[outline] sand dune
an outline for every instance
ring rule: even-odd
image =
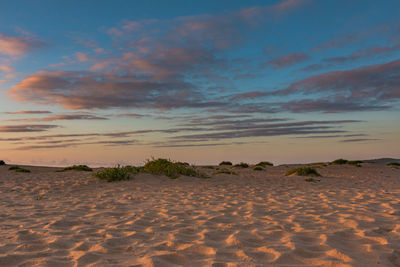
[[[350,166],[331,166],[317,168],[322,175],[316,183],[305,182],[303,177],[284,177],[288,167],[267,167],[262,171],[247,169],[234,170],[240,175],[218,174],[209,179],[182,177],[175,180],[146,174],[135,175],[128,181],[109,183],[93,179],[90,172],[55,172],[56,168],[30,167],[32,173],[16,173],[8,170],[7,166],[0,166],[0,266],[400,266],[400,170],[377,164],[364,164],[361,168]],[[215,170],[201,169],[211,175]]]

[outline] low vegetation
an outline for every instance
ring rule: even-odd
[[[253,170],[258,171],[260,171],[265,170],[260,166],[256,166]]]
[[[296,168],[293,168],[288,171],[285,175],[288,176],[294,174],[300,176],[321,176],[314,168],[310,167],[300,167]]]
[[[214,173],[217,174],[226,174],[233,175],[237,175],[237,173],[233,171],[226,169],[221,169],[216,172]]]
[[[234,167],[247,168],[250,166],[246,163],[241,162],[241,163],[234,165]]]
[[[92,171],[92,168],[91,168],[86,165],[72,165],[74,166],[65,167],[65,168],[61,170],[61,172],[66,171],[74,170],[75,171]]]
[[[156,159],[148,160],[143,167],[142,172],[149,173],[159,175],[165,175],[173,179],[177,178],[181,175],[196,177],[207,178],[206,175],[196,170],[194,167],[182,162],[173,162],[167,159],[160,158]]]
[[[19,167],[20,166],[13,166],[8,169],[10,170],[14,170],[15,172],[30,173],[31,171],[27,169]]]
[[[400,163],[396,162],[389,162],[391,163],[387,163],[387,167],[388,166],[395,168],[399,168],[400,167]]]
[[[261,161],[263,162],[260,162],[254,166],[266,167],[267,166],[272,166],[274,165],[270,162],[266,161]]]
[[[352,165],[357,167],[361,167],[361,163],[363,163],[363,161],[355,160],[357,161],[351,161],[344,159],[338,159],[333,161],[329,164],[332,165],[340,165],[347,164]]]
[[[126,180],[130,179],[129,174],[131,170],[130,166],[123,167],[119,165],[118,166],[111,168],[106,168],[95,173],[94,176],[100,179],[105,180],[108,182],[119,181]]]
[[[1,160],[0,161],[0,165],[5,165],[6,164],[5,161]]]
[[[233,165],[232,162],[228,161],[222,161],[219,165],[219,166],[224,165],[231,165],[229,166]]]

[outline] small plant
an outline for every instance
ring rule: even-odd
[[[261,162],[260,162],[254,166],[266,167],[267,166],[273,166],[273,164],[267,161],[263,161]]]
[[[196,177],[207,178],[205,174],[198,172],[193,166],[188,166],[184,163],[178,162],[173,162],[167,159],[161,159],[163,158],[155,159],[153,158],[152,160],[148,160],[143,167],[143,172],[159,175],[165,175],[173,179],[177,178],[181,175]]]
[[[228,161],[222,161],[219,165],[219,166],[224,165],[231,165],[229,166],[233,165],[232,162]]]
[[[329,164],[336,165],[340,165],[347,164],[348,162],[348,160],[344,159],[337,159],[333,161]]]
[[[92,168],[91,168],[86,165],[74,165],[72,166],[66,167],[62,170],[61,171],[61,172],[66,171],[72,170],[77,171],[92,171]]]
[[[386,164],[388,165],[386,166],[396,167],[400,167],[400,163],[396,162],[391,162]]]
[[[294,174],[300,176],[321,176],[314,168],[310,167],[300,167],[296,168],[293,168],[286,173],[285,175],[288,176]]]
[[[202,166],[202,168],[209,169],[215,169],[215,167],[213,166]]]
[[[102,170],[95,173],[94,176],[100,179],[105,180],[108,182],[118,181],[127,180],[130,178],[129,175],[129,168],[123,167],[122,167],[119,165],[115,166],[117,167],[110,168],[106,168]]]
[[[253,170],[257,171],[261,171],[264,169],[260,166],[256,166]]]
[[[364,162],[362,161],[357,160],[355,161],[351,161],[344,159],[338,159],[333,161],[329,164],[332,165],[340,165],[347,164],[352,165],[357,167],[361,167],[361,165],[360,164]]]
[[[13,166],[8,169],[10,170],[15,170],[15,172],[30,173],[31,171],[27,169],[19,167],[20,166]]]
[[[237,173],[227,169],[221,169],[216,172],[214,173],[217,174],[226,174],[233,175],[237,175]]]
[[[139,172],[139,168],[134,166],[127,165],[127,166],[122,167],[129,173],[135,174]]]
[[[248,168],[250,166],[246,163],[241,162],[241,163],[234,165],[234,167]]]
[[[3,165],[5,165],[5,161],[4,160],[0,160],[0,166]]]

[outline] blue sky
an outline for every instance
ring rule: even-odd
[[[396,1],[342,1],[281,0],[271,1],[203,1],[195,4],[184,1],[48,1],[1,1],[0,9],[0,152],[7,161],[34,164],[64,165],[74,163],[105,165],[120,163],[139,164],[152,155],[200,164],[216,163],[221,160],[246,161],[270,160],[276,163],[330,160],[338,157],[361,158],[384,157],[399,157],[400,42],[400,3]]]

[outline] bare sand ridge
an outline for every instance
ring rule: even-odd
[[[305,182],[303,177],[284,177],[288,167],[267,167],[262,171],[247,169],[234,170],[240,175],[216,175],[209,179],[182,177],[175,180],[146,174],[138,174],[128,181],[109,183],[92,178],[90,173],[73,171],[60,173],[55,172],[56,168],[30,167],[31,173],[16,173],[8,170],[8,166],[0,166],[0,266],[231,266],[400,266],[400,169],[374,164],[365,164],[360,168],[348,165],[317,168],[322,175],[316,183]],[[214,170],[198,168],[211,174]]]

